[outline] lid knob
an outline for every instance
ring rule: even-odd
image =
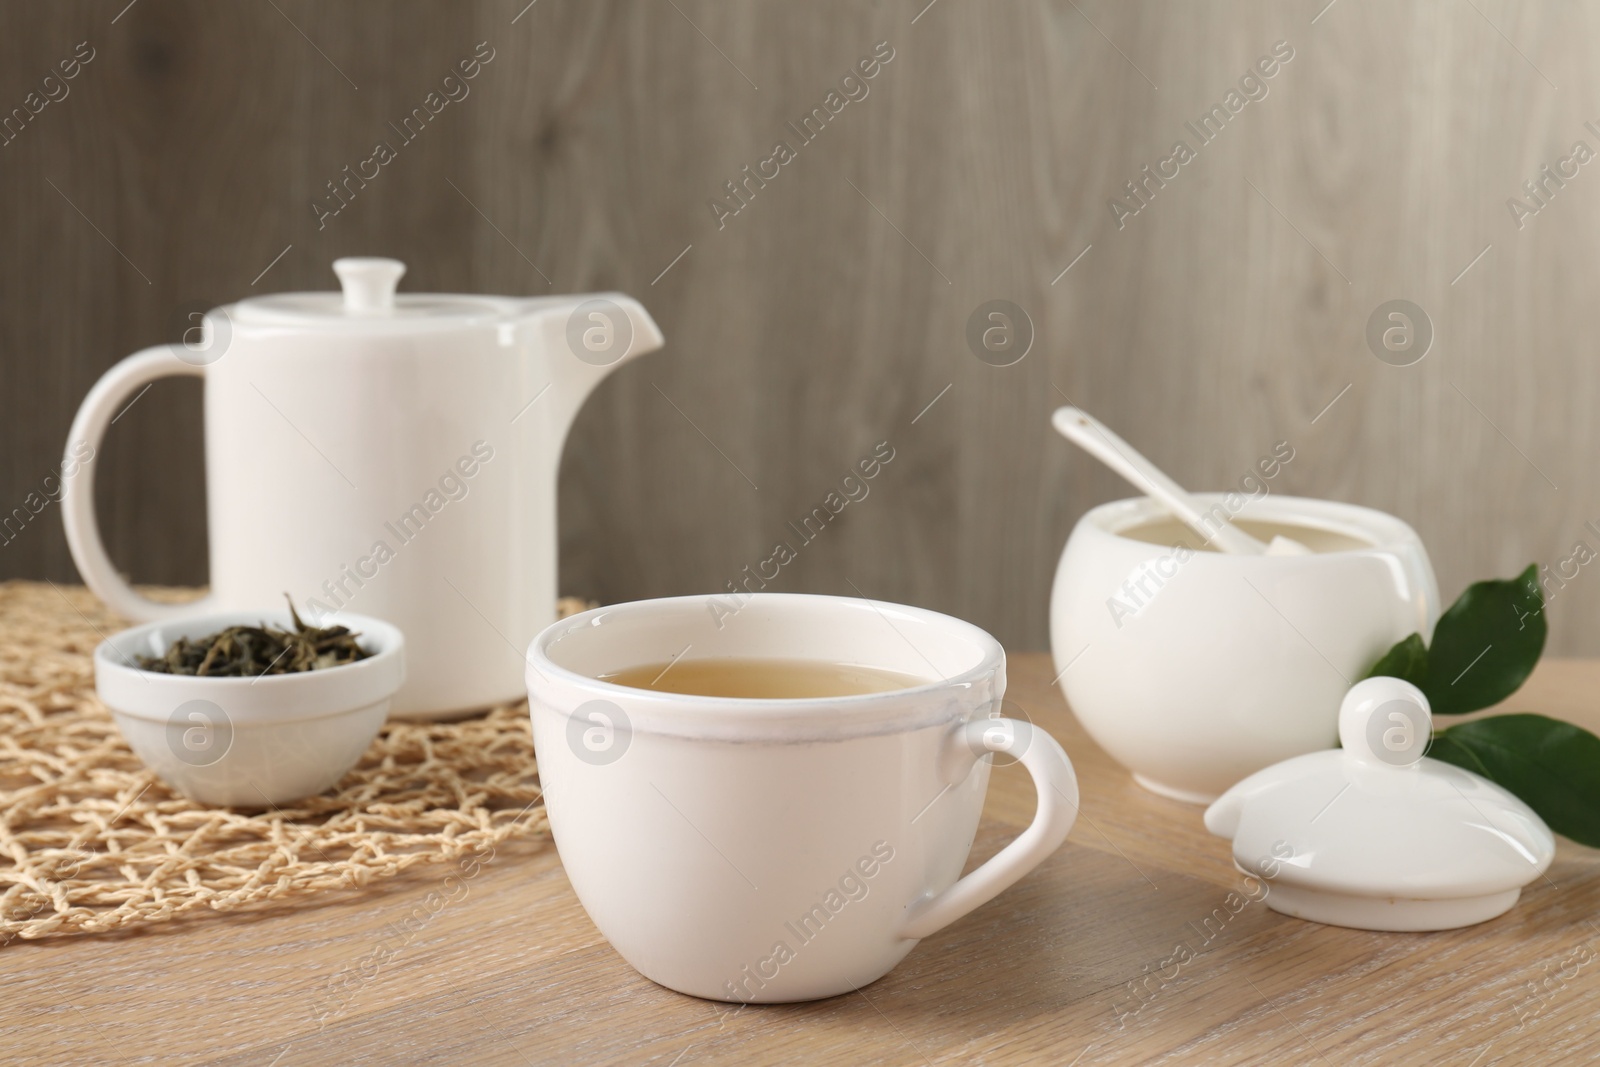
[[[345,311],[354,314],[384,314],[393,310],[396,287],[407,266],[399,260],[380,257],[344,257],[334,260],[333,269],[341,281]]]
[[[1346,695],[1340,708],[1339,731],[1341,744],[1346,752],[1366,763],[1402,767],[1412,766],[1423,758],[1431,739],[1431,709],[1426,696],[1415,686],[1401,679],[1390,677],[1375,677],[1358,682]]]

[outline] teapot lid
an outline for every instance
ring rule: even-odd
[[[1425,694],[1401,678],[1377,677],[1358,682],[1345,696],[1339,718],[1341,749],[1313,752],[1275,764],[1235,784],[1205,812],[1205,825],[1215,835],[1232,838],[1235,862],[1245,871],[1269,880],[1268,902],[1282,890],[1297,906],[1289,914],[1324,922],[1374,929],[1443,929],[1466,922],[1435,922],[1440,914],[1468,915],[1467,901],[1504,902],[1484,919],[1510,908],[1521,888],[1543,873],[1554,858],[1554,836],[1535,811],[1502,787],[1474,773],[1424,756],[1431,739],[1431,711]],[[1398,910],[1410,908],[1408,925],[1390,925]]]
[[[507,302],[493,297],[447,294],[396,294],[396,287],[407,266],[399,260],[380,257],[343,257],[332,262],[342,288],[340,292],[286,292],[246,298],[228,310],[234,321],[263,325],[336,328],[344,324],[364,329],[387,323],[404,328],[430,325],[462,325],[471,320],[504,316]]]

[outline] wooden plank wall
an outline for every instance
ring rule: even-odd
[[[1225,487],[1284,439],[1296,449],[1276,488],[1376,505],[1410,520],[1429,542],[1447,598],[1469,581],[1567,557],[1579,539],[1600,550],[1600,491],[1593,476],[1600,166],[1573,163],[1537,204],[1521,187],[1583,143],[1600,152],[1600,19],[1594,4],[1311,2],[1113,2],[574,0],[358,4],[109,1],[0,8],[0,112],[19,105],[85,40],[94,56],[0,151],[0,505],[17,506],[54,470],[76,403],[121,355],[177,336],[186,312],[263,290],[331,288],[333,257],[383,253],[409,262],[406,288],[524,293],[620,288],[644,299],[669,337],[667,350],[621,369],[599,389],[575,425],[562,466],[562,589],[604,601],[716,589],[760,559],[880,441],[895,454],[869,492],[782,572],[777,588],[869,594],[962,614],[1019,648],[1045,647],[1049,577],[1073,521],[1125,488],[1051,433],[1048,413],[1070,395],[1193,487]],[[205,546],[198,387],[176,382],[155,387],[115,427],[106,445],[99,496],[113,557],[139,581],[203,582]],[[458,100],[336,216],[318,221],[311,202],[483,41],[495,56]],[[1379,361],[1364,340],[1372,311],[1394,298],[1422,306],[1435,334],[1426,358],[1403,368]],[[75,578],[54,507],[0,546],[0,576]],[[973,312],[992,299],[1014,302],[1032,322],[1032,349],[1011,367],[980,362],[966,340]],[[1583,568],[1552,604],[1556,650],[1600,652],[1600,580]],[[789,130],[876,48],[893,57],[809,144]],[[737,214],[720,217],[707,202],[785,139],[796,154]],[[1189,130],[1277,45],[1284,55],[1208,144]],[[1140,206],[1122,192],[1147,164],[1172,176]],[[1195,158],[1167,164],[1181,138]]]

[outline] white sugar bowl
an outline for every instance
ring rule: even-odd
[[[333,786],[362,757],[388,716],[391,700],[405,678],[405,640],[397,627],[373,618],[346,613],[330,614],[320,626],[343,625],[355,633],[368,658],[334,667],[256,677],[201,677],[145,671],[137,666],[140,656],[162,657],[179,638],[200,639],[235,625],[293,628],[287,609],[212,613],[133,626],[100,643],[94,654],[96,689],[134,752],[173,789],[202,804],[259,809],[313,796]]]
[[[1428,700],[1415,686],[1397,678],[1377,677],[1352,686],[1340,709],[1340,749],[1315,752],[1278,763],[1236,784],[1205,812],[1205,825],[1214,834],[1232,839],[1234,861],[1241,871],[1268,883],[1267,904],[1279,913],[1326,924],[1380,931],[1426,931],[1456,928],[1486,921],[1512,908],[1524,886],[1545,873],[1555,856],[1553,833],[1530,807],[1500,786],[1466,770],[1424,756],[1432,734]]]
[[[1194,494],[1203,507],[1227,515],[1243,509],[1237,525],[1266,542],[1280,533],[1313,549],[1304,555],[1236,555],[1201,549],[1198,538],[1149,497],[1123,500],[1093,508],[1080,519],[1067,542],[1055,575],[1050,612],[1051,644],[1062,691],[1085,730],[1146,789],[1192,803],[1208,803],[1246,775],[1283,759],[1334,745],[1341,697],[1394,643],[1417,631],[1427,639],[1439,615],[1438,586],[1420,538],[1404,521],[1376,510],[1343,503],[1273,494],[1251,500],[1239,494]]]

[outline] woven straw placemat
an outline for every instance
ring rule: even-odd
[[[126,929],[195,912],[218,912],[301,897],[328,889],[364,886],[416,866],[479,855],[510,838],[548,835],[525,703],[498,707],[479,717],[452,723],[390,723],[352,771],[330,793],[258,814],[204,807],[173,792],[135,757],[95,694],[91,656],[99,640],[125,625],[82,587],[13,581],[0,584],[0,947],[19,939]],[[563,601],[563,615],[584,606]],[[180,599],[185,591],[168,591],[163,599]]]

